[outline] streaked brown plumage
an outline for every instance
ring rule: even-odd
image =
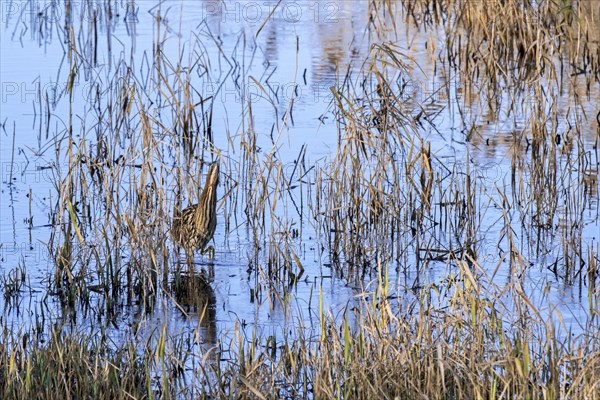
[[[174,241],[180,246],[184,248],[189,257],[190,253],[198,249],[203,250],[207,244],[212,238],[215,231],[217,221],[216,212],[216,189],[219,182],[219,162],[218,160],[210,166],[204,187],[197,204],[191,205],[180,212],[176,207],[174,211],[171,233]]]

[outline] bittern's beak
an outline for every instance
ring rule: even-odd
[[[219,173],[220,169],[219,162],[218,158],[215,162],[210,165],[207,177],[207,185],[216,187],[219,183]]]

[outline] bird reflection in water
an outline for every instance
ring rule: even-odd
[[[199,321],[199,325],[202,330],[202,336],[205,344],[216,345],[217,330],[216,325],[216,296],[211,284],[212,279],[204,270],[199,273],[186,273],[176,272],[171,283],[171,288],[180,310],[187,316],[195,314]]]

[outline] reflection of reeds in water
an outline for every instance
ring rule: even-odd
[[[477,180],[435,158],[435,150],[418,136],[425,129],[437,130],[436,117],[448,105],[435,96],[451,101],[446,86],[426,98],[409,98],[402,93],[402,84],[417,64],[398,47],[385,42],[374,45],[356,77],[349,70],[342,87],[334,88],[334,109],[339,122],[340,147],[323,170],[308,168],[304,146],[290,169],[277,151],[279,137],[290,119],[293,101],[273,125],[279,133],[272,151],[260,153],[259,136],[254,130],[251,101],[244,112],[239,148],[230,140],[232,152],[241,150],[229,173],[239,182],[229,188],[224,215],[224,227],[235,226],[243,214],[252,244],[249,256],[257,268],[265,258],[267,278],[288,282],[302,269],[298,241],[303,225],[297,222],[313,209],[314,225],[327,239],[328,258],[354,265],[373,266],[377,258],[396,261],[410,253],[405,243],[419,243],[417,252],[438,259],[449,254],[473,254],[472,245],[478,241],[474,217],[483,213],[476,203],[482,191]],[[180,172],[201,170],[199,161],[212,148],[212,99],[195,89],[194,78],[211,67],[204,57],[190,69],[180,56],[176,63],[157,51],[157,62],[147,67],[142,81],[125,61],[107,77],[97,76],[85,108],[94,130],[83,129],[76,141],[73,115],[69,113],[68,142],[57,142],[58,151],[69,159],[68,169],[56,169],[58,193],[54,220],[64,222],[49,241],[56,261],[55,284],[76,297],[84,295],[95,276],[99,281],[96,286],[116,295],[125,280],[127,288],[141,282],[142,292],[155,293],[157,276],[168,276],[170,212],[180,206],[169,196],[195,198],[198,178]],[[559,109],[555,90],[546,90],[545,86],[561,87],[569,76],[557,74],[555,63],[565,59],[565,67],[588,71],[581,79],[597,76],[594,40],[583,41],[584,35],[597,36],[599,31],[584,18],[577,22],[575,15],[594,15],[594,6],[581,3],[567,13],[551,2],[536,10],[514,0],[489,2],[491,8],[508,13],[507,21],[497,21],[497,37],[490,34],[491,12],[477,2],[448,2],[442,7],[437,3],[415,1],[401,3],[386,1],[369,3],[371,33],[383,38],[390,30],[384,25],[400,21],[394,17],[400,7],[408,18],[425,26],[447,24],[444,37],[447,52],[439,55],[464,88],[466,102],[486,101],[490,116],[498,116],[498,90],[506,82],[512,104],[502,106],[527,117],[526,126],[507,135],[520,147],[532,151],[530,160],[515,152],[511,193],[504,193],[507,199],[533,205],[524,216],[536,226],[549,227],[561,201],[554,187],[578,180],[559,173],[555,164],[561,155],[553,146],[560,128],[546,117],[547,112],[565,117],[573,132],[563,135],[561,152],[579,154],[570,165],[585,172],[585,188],[568,199],[572,205],[597,192],[597,170],[585,149],[566,136],[578,137],[586,130],[580,120],[571,124],[573,112]],[[175,240],[188,249],[203,247],[214,231],[212,222],[199,230],[207,234],[194,235],[194,223],[174,223]],[[458,101],[457,106],[469,141],[478,149],[490,140],[477,130],[477,119]],[[81,54],[74,45],[69,47],[68,95],[81,75]],[[269,95],[268,86],[259,87],[275,111],[281,108],[276,96]],[[447,228],[452,225],[456,238],[451,247],[444,239]],[[531,26],[532,15],[547,16],[549,23]],[[485,98],[473,95],[473,84],[487,89]],[[555,36],[560,30],[571,33],[538,43],[533,38]],[[252,80],[236,69],[232,80],[246,82]],[[530,168],[528,190],[525,177],[518,173]],[[83,40],[84,46],[98,46],[95,40]],[[189,222],[200,215],[188,209]],[[574,38],[579,38],[580,50],[573,49]],[[529,74],[543,75],[543,79],[529,79]],[[336,46],[328,46],[329,52],[340,53]],[[159,30],[165,22],[156,14]],[[579,26],[583,32],[575,34],[573,26]],[[187,219],[175,214],[175,222]],[[453,80],[444,74],[445,85]],[[468,41],[464,31],[473,32]],[[93,34],[83,29],[80,35]],[[582,87],[593,88],[590,81]]]
[[[303,269],[296,238],[303,233],[295,215],[304,216],[309,207],[313,212],[316,229],[327,234],[327,257],[355,267],[376,265],[376,259],[398,260],[409,253],[407,243],[418,243],[416,252],[428,260],[464,254],[474,255],[473,245],[478,242],[476,216],[486,213],[477,202],[486,197],[477,179],[443,163],[419,136],[421,129],[435,128],[436,113],[446,105],[432,96],[421,102],[403,97],[398,83],[411,74],[415,62],[390,43],[374,45],[357,78],[348,73],[343,86],[334,90],[334,103],[340,126],[340,148],[323,170],[306,168],[306,147],[301,150],[291,170],[274,150],[262,158],[253,125],[251,103],[244,117],[249,127],[242,134],[239,168],[231,173],[241,182],[230,193],[226,227],[242,208],[252,239],[251,259],[257,267],[266,258],[266,277],[283,282],[295,279],[293,269]],[[68,169],[56,171],[59,195],[54,219],[63,222],[49,241],[56,261],[55,283],[71,295],[85,297],[91,280],[98,276],[98,287],[116,296],[122,284],[140,283],[147,293],[155,293],[157,275],[168,275],[169,215],[173,205],[168,186],[175,183],[175,193],[195,193],[198,177],[172,181],[182,171],[199,170],[197,161],[212,144],[212,107],[207,97],[193,89],[194,73],[210,69],[207,59],[190,69],[183,63],[167,59],[163,52],[157,52],[157,63],[148,67],[145,76],[155,76],[156,80],[140,80],[125,61],[112,75],[94,80],[86,109],[96,131],[82,129],[81,139],[75,140],[74,116],[69,113],[68,143],[58,142],[58,151],[68,155]],[[439,55],[464,88],[466,103],[481,101],[481,95],[473,95],[473,83],[484,89],[489,115],[498,118],[500,106],[527,117],[524,126],[505,135],[531,156],[527,160],[521,151],[512,154],[511,194],[502,189],[501,199],[530,205],[520,217],[532,226],[550,229],[556,216],[566,209],[576,209],[563,225],[581,226],[581,209],[575,206],[587,203],[597,192],[597,170],[587,150],[574,139],[585,134],[585,126],[572,110],[560,110],[554,88],[562,87],[571,74],[584,80],[587,95],[593,87],[591,79],[598,74],[597,27],[590,23],[598,6],[580,1],[565,9],[550,1],[535,8],[517,1],[451,2],[414,1],[399,3],[387,1],[369,3],[371,33],[384,38],[399,6],[408,20],[428,26],[447,25],[443,39],[447,52]],[[205,235],[194,235],[191,223],[175,223],[175,239],[186,248],[203,247],[214,231],[213,223],[206,224]],[[468,141],[480,149],[487,142],[464,106],[458,105]],[[94,51],[78,51],[73,42],[69,49],[68,93],[70,97],[83,63],[78,57]],[[585,259],[585,253],[577,243],[578,232],[565,231],[570,257]],[[567,134],[546,115],[563,116],[571,131]],[[499,105],[498,88],[508,90],[512,105]],[[85,36],[98,34],[82,28],[83,46],[97,46],[97,41]],[[443,237],[450,228],[455,238],[450,246]],[[584,171],[584,180],[568,174],[571,170]],[[162,116],[158,118],[148,111],[154,103]],[[340,50],[328,44],[334,62]],[[575,154],[563,172],[559,164]],[[562,191],[554,188],[576,186],[582,190]],[[200,215],[188,209],[189,222]],[[234,79],[250,79],[236,70]],[[277,110],[275,96],[267,97]],[[506,15],[506,19],[496,20],[496,14]],[[187,219],[175,214],[175,222]],[[451,99],[443,88],[443,99]],[[531,24],[536,18],[546,23]],[[340,25],[330,29],[348,29]]]
[[[377,288],[358,296],[354,325],[346,313],[340,318],[330,316],[321,299],[314,327],[291,324],[283,338],[234,329],[227,362],[207,363],[203,349],[194,349],[195,337],[183,340],[164,326],[158,346],[132,340],[108,349],[105,341],[81,335],[67,338],[53,330],[46,346],[29,339],[44,334],[44,327],[28,335],[3,324],[0,357],[1,397],[24,397],[58,387],[53,395],[67,397],[115,396],[123,390],[135,397],[152,397],[154,388],[166,397],[256,397],[377,398],[381,397],[514,398],[596,398],[599,375],[597,318],[584,322],[582,336],[559,338],[553,321],[535,307],[523,289],[526,272],[539,257],[552,255],[552,271],[568,283],[587,278],[589,315],[598,315],[598,244],[582,241],[582,230],[588,219],[597,224],[598,178],[597,149],[586,148],[582,95],[566,110],[559,107],[557,94],[565,83],[572,85],[580,74],[589,95],[598,76],[597,29],[587,24],[593,2],[577,2],[574,7],[560,7],[560,2],[542,2],[538,8],[513,0],[483,2],[403,1],[407,17],[422,25],[442,24],[446,49],[438,59],[470,92],[466,103],[451,103],[447,85],[443,97],[403,98],[399,84],[416,64],[398,47],[379,40],[355,77],[349,71],[343,86],[332,88],[340,146],[321,168],[312,168],[304,145],[290,169],[278,151],[279,137],[272,138],[273,150],[261,152],[249,101],[238,142],[227,136],[231,154],[241,154],[226,170],[240,182],[228,188],[224,228],[245,224],[251,240],[242,256],[251,259],[250,300],[269,296],[287,305],[303,269],[300,240],[308,220],[317,232],[316,246],[346,280],[376,274]],[[195,54],[192,67],[163,53],[162,20],[157,14],[156,58],[140,80],[128,59],[103,80],[98,74],[86,107],[85,124],[78,133],[78,114],[70,110],[64,139],[52,143],[60,160],[65,154],[69,165],[55,167],[57,197],[53,217],[57,222],[49,244],[55,259],[54,284],[68,301],[66,310],[79,306],[94,314],[94,294],[110,320],[119,306],[131,300],[132,287],[140,300],[157,299],[161,289],[171,291],[182,311],[197,314],[207,342],[216,343],[216,297],[208,277],[170,272],[169,228],[174,193],[196,193],[198,178],[180,171],[201,171],[200,161],[212,146],[212,107],[192,78],[210,73],[212,64]],[[487,142],[469,115],[470,102],[487,101],[491,116],[498,117],[505,88],[511,103],[505,109],[523,116],[523,126],[511,130],[510,177],[485,180],[471,155]],[[447,160],[437,156],[435,143],[419,136],[426,130],[441,136],[437,115],[454,105],[464,126],[465,160]],[[65,40],[69,45],[68,98],[89,51],[76,48],[75,36],[87,47],[96,43],[71,29]],[[373,32],[383,38],[395,1],[369,2]],[[416,276],[404,275],[420,296],[405,308],[402,288],[388,280],[388,268],[413,269]],[[422,272],[433,266],[454,272],[434,283],[425,282]],[[5,297],[19,297],[21,279],[4,280]],[[508,263],[504,286],[494,287],[494,274]],[[246,68],[235,68],[233,80],[247,81]],[[280,135],[291,112],[291,102],[280,127],[278,114],[276,130]],[[156,301],[139,302],[149,313]],[[179,232],[178,241],[185,244],[187,234]],[[478,87],[486,95],[472,95]]]

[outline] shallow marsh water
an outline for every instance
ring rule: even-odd
[[[126,171],[114,182],[124,196],[116,208],[131,209],[139,197],[140,164],[145,163],[142,111],[151,116],[156,152],[149,156],[160,186],[166,193],[164,207],[169,216],[175,206],[179,172],[185,179],[183,206],[196,197],[192,185],[206,173],[199,160],[214,160],[200,131],[196,132],[193,161],[181,162],[184,151],[168,139],[183,134],[173,105],[185,103],[184,90],[168,91],[188,79],[196,107],[194,121],[210,117],[210,134],[223,163],[214,261],[196,254],[196,272],[209,276],[200,299],[170,291],[177,264],[172,245],[167,239],[166,252],[157,251],[170,267],[152,306],[134,296],[125,296],[104,325],[109,336],[122,339],[155,334],[167,323],[169,330],[193,337],[198,333],[202,344],[228,342],[237,328],[278,339],[290,333],[289,325],[306,327],[309,336],[318,330],[319,298],[335,317],[345,315],[358,299],[371,296],[382,271],[389,271],[390,291],[399,309],[424,295],[439,296],[435,288],[451,279],[456,267],[446,258],[422,260],[419,245],[404,244],[400,252],[388,257],[373,256],[372,263],[356,275],[328,251],[332,235],[318,226],[315,183],[317,169],[327,181],[341,142],[342,119],[335,111],[335,88],[351,88],[349,92],[359,93],[364,64],[379,44],[386,43],[397,49],[407,70],[394,72],[391,64],[381,66],[393,78],[407,120],[398,137],[430,144],[438,182],[447,174],[469,174],[477,181],[478,197],[477,245],[482,272],[500,286],[517,274],[530,300],[544,313],[557,320],[556,329],[564,335],[581,333],[597,325],[598,288],[587,284],[581,260],[598,259],[599,217],[598,160],[600,85],[597,80],[559,78],[561,93],[540,105],[548,111],[547,124],[557,131],[554,159],[544,167],[555,171],[558,202],[548,228],[525,211],[533,207],[527,200],[536,171],[531,142],[531,108],[524,105],[539,98],[539,93],[503,91],[476,91],[439,59],[445,50],[443,26],[416,26],[397,3],[394,14],[374,13],[371,1],[191,2],[174,0],[70,4],[2,1],[2,117],[1,268],[5,288],[23,272],[25,281],[16,295],[0,297],[5,324],[26,328],[41,323],[34,315],[45,314],[47,324],[66,320],[73,331],[93,330],[106,311],[105,299],[91,289],[86,305],[65,306],[51,284],[57,266],[47,247],[57,226],[55,205],[60,197],[59,188],[71,165],[66,145],[71,126],[74,146],[87,147],[83,154],[98,154],[103,134],[108,138],[109,161],[123,160]],[[283,168],[275,171],[290,179],[285,190],[266,178],[266,197],[255,196],[259,180],[252,164],[267,165],[276,159]],[[121,98],[123,89],[136,85],[125,115],[128,121],[112,121],[102,96]],[[294,277],[304,268],[297,282],[270,279],[272,254],[284,253]],[[454,238],[432,228],[429,238],[432,249],[451,248]],[[268,212],[253,222],[251,201],[269,201]],[[510,259],[513,245],[529,267],[516,273]],[[102,201],[89,201],[91,219],[114,211],[103,209]],[[92,268],[82,273],[89,288],[99,283]],[[125,247],[119,254],[122,267],[128,264],[132,249]],[[568,244],[555,241],[568,236],[579,244],[574,255]],[[370,20],[374,14],[388,21],[378,30]],[[76,44],[75,56],[67,50],[67,36]],[[86,238],[94,237],[94,226],[88,226]],[[525,184],[510,185],[516,174]],[[406,162],[406,155],[399,155],[398,166]],[[103,237],[96,237],[93,246],[104,243]],[[402,198],[397,198],[396,208],[403,209]],[[581,215],[574,227],[572,214]],[[206,318],[198,322],[207,304]],[[402,240],[411,241],[408,231]]]

